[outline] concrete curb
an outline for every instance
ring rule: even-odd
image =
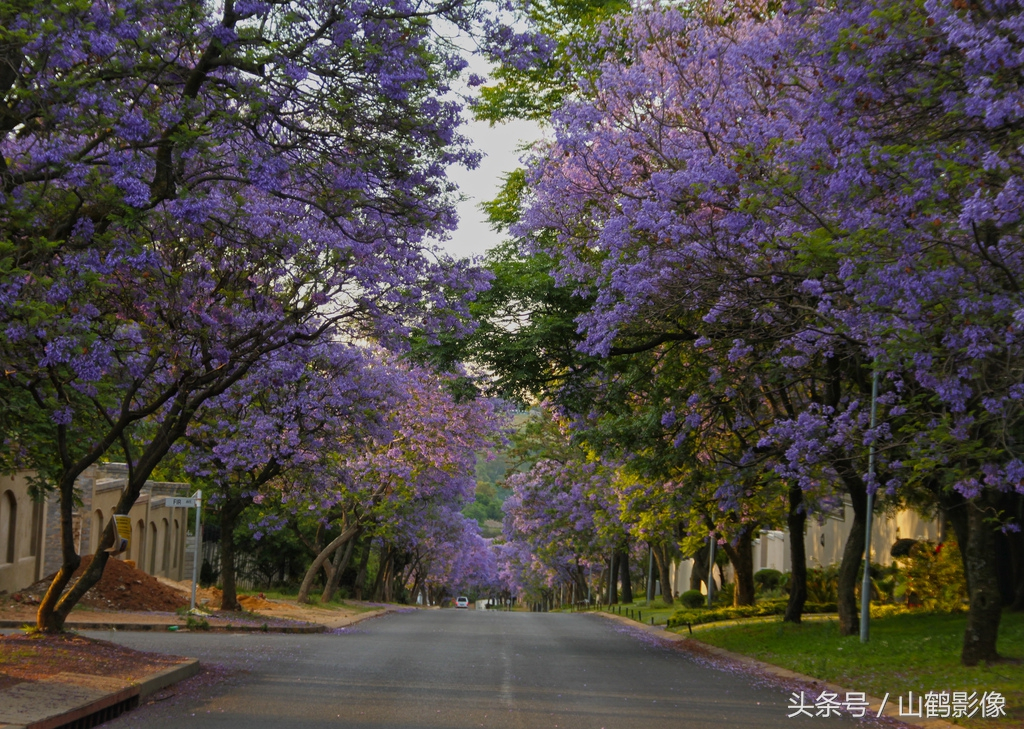
[[[93,630],[100,631],[144,632],[149,631],[194,632],[265,633],[300,634],[311,634],[322,633],[349,626],[367,619],[403,611],[402,607],[385,606],[349,617],[347,622],[332,626],[324,624],[314,624],[287,626],[240,625],[212,624],[207,629],[188,629],[184,624],[175,622],[117,623],[118,622],[98,623],[69,620],[65,623],[66,628],[80,632]],[[0,629],[19,629],[35,627],[25,620],[0,620]]]
[[[369,611],[355,615],[347,623],[331,628],[324,627],[328,630],[334,630],[350,626],[366,620],[385,616],[386,615],[404,612],[399,608],[392,608],[386,607],[375,610]]]
[[[161,690],[178,682],[196,675],[200,669],[200,662],[196,659],[190,659],[182,663],[159,672],[148,677],[137,684],[138,695],[140,703]]]
[[[96,713],[132,698],[138,693],[135,687],[127,687],[119,691],[109,694],[98,699],[29,724],[23,725],[25,729],[53,729]],[[14,725],[10,725],[13,729]]]
[[[667,631],[663,626],[651,626],[640,623],[624,616],[596,611],[592,614],[597,614],[633,628],[640,629],[657,638],[676,643],[696,645],[697,650],[706,652],[716,657],[728,660],[784,680],[795,681],[812,685],[821,690],[828,690],[842,696],[849,692],[847,688],[830,683],[743,655],[714,646],[689,637]],[[955,725],[940,719],[926,718],[882,716],[887,720],[924,729],[962,729]],[[870,705],[870,712],[876,715],[883,707],[883,699],[866,695],[865,699]],[[893,706],[890,702],[885,706]]]
[[[192,632],[230,632],[283,633],[324,633],[327,628],[321,625],[295,626],[272,626],[268,625],[266,629],[261,625],[212,625],[207,629],[189,631],[184,625],[176,623],[85,623],[68,621],[64,624],[66,628],[77,631],[108,631],[112,630],[125,632],[134,631],[138,632],[153,631]],[[24,621],[0,620],[0,629],[22,629],[28,624]],[[176,627],[176,631],[170,630]]]
[[[19,697],[19,703],[31,705],[36,710],[27,712],[14,708],[14,716],[24,716],[23,723],[0,723],[2,729],[53,729],[86,718],[89,726],[111,719],[138,706],[141,702],[163,689],[197,674],[200,669],[200,661],[193,659],[188,659],[150,675],[136,683],[117,688],[111,688],[89,698],[84,698],[90,691],[76,682],[49,680],[26,683]]]

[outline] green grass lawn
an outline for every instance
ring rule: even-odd
[[[320,591],[312,591],[305,607],[322,608],[328,610],[337,610],[342,609],[361,613],[379,609],[373,606],[351,602],[342,597],[340,592],[336,592],[331,601],[325,604],[320,602]],[[298,593],[298,588],[285,588],[287,589],[251,590],[240,590],[239,595],[253,596],[262,594],[266,599],[289,601],[294,602]]]
[[[648,625],[652,624],[651,620],[653,617],[655,625],[664,625],[670,616],[675,614],[679,607],[678,603],[672,606],[666,606],[660,598],[656,598],[648,605],[644,599],[637,600],[630,604],[624,604],[604,607],[603,611],[628,617]]]
[[[840,637],[836,620],[807,621],[798,626],[774,620],[719,627],[708,626],[692,634],[694,639],[836,684],[850,691],[863,691],[881,698],[890,693],[890,704],[884,714],[898,718],[897,697],[913,691],[915,698],[929,691],[976,691],[979,698],[984,692],[997,691],[1006,698],[1006,717],[998,720],[976,718],[956,721],[968,727],[1018,727],[1024,725],[1024,663],[1008,662],[966,669],[959,662],[966,616],[957,614],[911,613],[873,619],[870,628],[870,642],[862,645],[858,636]],[[1024,614],[1005,612],[1001,621],[998,648],[1001,655],[1010,658],[1024,659]],[[674,630],[687,635],[687,629],[683,627]]]

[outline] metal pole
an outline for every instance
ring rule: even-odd
[[[707,601],[707,605],[710,610],[712,606],[714,591],[714,576],[715,556],[716,540],[713,533],[709,535],[709,562],[707,588],[708,588]]]
[[[195,611],[196,605],[196,589],[199,572],[199,566],[201,550],[201,531],[200,520],[202,493],[200,489],[194,494],[196,511],[195,522],[195,538],[194,559],[190,606],[190,612]]]
[[[866,644],[869,640],[870,593],[870,562],[874,492],[869,488],[867,495],[866,529],[864,563],[864,571],[862,584],[860,634],[860,641]],[[871,411],[870,418],[870,427],[873,431],[876,426],[878,386],[878,368],[876,359],[872,385]],[[875,441],[874,436],[869,446],[869,459],[868,470],[871,481],[875,481]]]
[[[649,543],[649,562],[646,603],[648,606],[653,598],[653,550],[651,545]]]

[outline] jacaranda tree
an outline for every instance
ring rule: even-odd
[[[225,392],[271,352],[337,331],[395,341],[413,321],[420,327],[460,328],[459,299],[479,284],[464,268],[431,254],[426,237],[443,237],[455,222],[446,166],[477,160],[456,130],[460,108],[449,87],[465,63],[431,26],[438,20],[508,48],[515,35],[497,25],[492,5],[472,2],[290,2],[230,0],[214,5],[184,1],[38,4],[17,0],[0,4],[0,356],[3,366],[0,420],[9,464],[31,467],[59,496],[64,561],[39,610],[38,627],[55,632],[84,592],[99,579],[113,535],[109,528],[87,573],[65,592],[80,561],[70,537],[76,477],[107,454],[127,460],[130,476],[116,511],[127,513],[153,469],[208,400]]]
[[[559,278],[597,296],[580,320],[588,353],[606,356],[639,335],[675,334],[701,356],[709,351],[722,365],[708,368],[708,385],[689,383],[674,401],[692,403],[667,419],[701,422],[707,402],[759,400],[736,410],[763,417],[744,457],[751,463],[769,452],[774,473],[828,504],[827,488],[851,500],[855,518],[840,570],[840,616],[843,633],[855,632],[856,608],[853,597],[869,491],[897,498],[931,491],[934,505],[960,504],[971,604],[962,657],[965,664],[994,659],[1001,603],[996,580],[996,528],[1020,497],[1021,246],[1019,230],[1021,93],[1015,80],[1021,59],[1020,10],[1016,3],[882,0],[868,3],[725,4],[704,9],[643,7],[608,30],[607,52],[600,63],[577,73],[583,91],[554,114],[555,139],[538,154],[529,181],[528,206],[520,231],[559,264]],[[880,373],[883,426],[870,429],[869,404],[873,372]],[[875,473],[868,470],[868,449],[879,446]]]

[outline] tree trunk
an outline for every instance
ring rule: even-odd
[[[57,633],[62,631],[68,610],[62,614],[57,608],[62,593],[71,580],[73,574],[81,564],[81,558],[75,548],[73,531],[74,481],[66,479],[60,484],[59,493],[60,528],[62,552],[62,564],[46,592],[37,611],[37,628],[45,632]],[[109,546],[113,541],[107,541],[108,535],[112,540],[112,535],[105,532],[103,541]],[[106,532],[111,532],[112,528],[109,524]],[[100,568],[106,563],[104,558]]]
[[[383,597],[383,586],[388,575],[392,558],[392,548],[389,546],[385,547],[382,543],[380,550],[379,562],[372,595],[372,600],[376,602],[381,602]]]
[[[798,485],[791,485],[789,491],[789,508],[787,518],[787,526],[789,533],[791,564],[791,581],[789,597],[783,622],[800,623],[807,596],[807,572],[804,534],[807,515],[803,507],[803,491]]]
[[[964,666],[976,666],[980,661],[993,662],[999,659],[996,644],[1001,616],[1001,602],[995,560],[995,542],[993,525],[987,521],[996,516],[996,510],[990,507],[990,497],[984,493],[969,501],[967,512],[968,530],[966,571],[970,571],[970,605],[963,645],[961,660]]]
[[[1014,611],[1024,611],[1024,534],[1017,532],[1011,532],[1006,535],[1010,544],[1010,554],[1013,566],[1014,597],[1010,608]]]
[[[587,598],[588,592],[588,587],[583,566],[582,566],[577,559],[576,568],[573,576],[577,587],[577,595],[581,601]]]
[[[947,523],[952,526],[964,569],[967,595],[971,595],[971,576],[967,565],[968,561],[967,546],[969,537],[968,518],[968,502],[958,494],[945,494],[940,497],[940,503]]]
[[[661,585],[662,599],[666,605],[673,605],[674,601],[671,592],[669,553],[666,544],[659,544],[653,547],[653,552],[658,569]]]
[[[234,536],[238,519],[246,506],[241,499],[235,496],[230,496],[222,502],[220,512],[221,583],[222,595],[220,611],[240,611],[241,607],[237,599],[236,572],[235,567],[235,549]]]
[[[626,604],[632,604],[634,600],[629,565],[628,548],[622,548],[618,555],[619,572],[622,586],[621,591],[621,601]]]
[[[708,569],[709,553],[706,543],[692,557],[693,564],[691,569],[689,589],[699,591],[702,584],[707,585],[708,581]]]
[[[997,540],[996,549],[997,555],[1001,560],[1005,574],[1000,574],[1003,605],[1014,611],[1024,610],[1024,535],[1020,532],[1005,532],[997,529],[995,536]],[[1012,519],[1016,524],[1020,524],[1024,515],[1024,497],[1016,493],[998,494],[997,507],[1004,517]]]
[[[752,524],[745,524],[738,534],[735,546],[728,542],[723,547],[734,569],[736,580],[733,606],[748,605],[753,605],[755,600],[755,588],[753,576],[754,572],[753,567],[752,534],[758,525]]]
[[[615,552],[613,552],[610,559],[608,596],[608,605],[616,604],[619,602],[618,595],[619,565],[619,561]]]
[[[324,562],[330,558],[334,552],[355,535],[360,528],[357,524],[342,530],[342,533],[326,546],[314,560],[308,569],[301,585],[296,600],[300,603],[306,603],[316,575]]]
[[[851,500],[854,514],[849,535],[846,541],[838,574],[837,597],[840,635],[847,636],[859,634],[860,613],[856,598],[856,589],[858,585],[858,574],[865,547],[865,537],[867,498],[866,489],[861,477],[847,472],[844,476],[844,482]]]
[[[329,603],[338,588],[344,572],[347,568],[351,558],[354,548],[359,536],[358,530],[347,543],[344,550],[338,549],[335,555],[340,558],[334,566],[334,572],[324,589],[321,598],[321,604]]]
[[[354,586],[354,599],[361,601],[365,590],[365,584],[368,572],[368,564],[371,554],[372,544],[372,540],[367,540],[360,561]]]

